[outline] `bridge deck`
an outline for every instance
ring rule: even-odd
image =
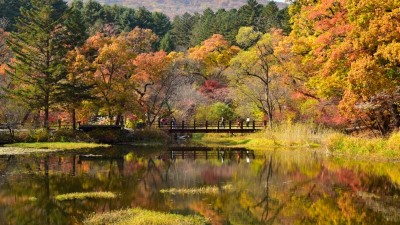
[[[189,124],[183,121],[179,124],[173,124],[175,123],[167,124],[159,124],[158,127],[159,129],[167,131],[170,133],[251,133],[256,131],[265,129],[266,125],[266,121],[254,121],[246,123],[246,122],[237,123],[233,124],[230,120],[226,125],[219,122],[215,123],[211,123],[207,121],[204,123],[199,123],[195,121]]]

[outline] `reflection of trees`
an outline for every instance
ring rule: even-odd
[[[85,160],[78,155],[58,155],[17,156],[0,160],[0,174],[8,174],[5,178],[0,178],[0,223],[13,224],[79,224],[89,212],[101,212],[124,208],[139,206],[150,209],[191,213],[195,212],[212,218],[214,224],[373,224],[395,224],[399,218],[392,215],[399,213],[398,201],[393,196],[400,195],[399,185],[395,182],[398,166],[387,164],[376,164],[373,169],[368,163],[348,164],[324,159],[314,154],[303,153],[299,155],[291,156],[274,153],[272,157],[252,161],[250,164],[242,162],[222,163],[218,160],[178,160],[174,161],[139,158],[135,155],[126,160],[119,155]],[[114,200],[94,200],[59,202],[54,201],[54,196],[59,194],[87,191],[109,191],[119,193],[120,197]],[[220,186],[231,184],[232,190],[221,190],[218,195],[192,196],[164,195],[159,193],[159,188],[195,188],[212,185]],[[29,202],[28,197],[36,197],[37,201]]]
[[[0,199],[9,199],[4,215],[8,224],[79,224],[90,213],[94,211],[100,212],[129,207],[134,197],[137,184],[140,177],[144,171],[142,165],[137,165],[139,161],[134,161],[128,166],[138,168],[134,173],[124,172],[124,164],[119,160],[109,160],[82,162],[78,165],[76,156],[17,156],[17,163],[13,168],[6,182],[0,190]],[[116,200],[93,200],[58,202],[54,200],[55,195],[73,192],[85,192],[87,191],[109,191],[124,195]],[[28,197],[36,197],[36,201],[30,202]],[[0,205],[0,209],[5,207]]]

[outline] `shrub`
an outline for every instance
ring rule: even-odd
[[[35,142],[45,142],[49,140],[50,134],[48,130],[46,129],[38,129],[31,131],[30,137],[31,135],[31,140]]]
[[[54,131],[51,136],[50,140],[56,142],[70,142],[75,141],[79,142],[90,141],[90,136],[86,133],[82,131],[78,130],[68,129],[61,129]]]
[[[224,117],[226,121],[235,119],[235,114],[232,108],[228,105],[224,103],[218,102],[211,105],[212,106],[207,105],[199,107],[196,114],[196,120],[201,121],[206,121],[204,120],[213,121],[217,121],[221,119],[221,117]]]

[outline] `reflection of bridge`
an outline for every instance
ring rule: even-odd
[[[180,159],[195,159],[193,160],[200,159],[216,159],[224,161],[229,159],[232,160],[245,160],[250,162],[250,159],[255,159],[255,155],[253,150],[249,150],[244,148],[220,148],[214,149],[207,147],[170,147],[167,151],[163,152],[160,156],[160,158],[165,159],[173,159],[171,160]]]
[[[266,121],[259,121],[243,122],[233,123],[231,120],[225,123],[217,122],[208,122],[210,121],[201,122],[193,121],[193,123],[188,123],[183,120],[180,124],[176,123],[176,124],[172,122],[167,124],[162,124],[161,121],[158,125],[158,128],[164,130],[168,131],[170,133],[250,133],[259,130],[265,129],[266,125]]]

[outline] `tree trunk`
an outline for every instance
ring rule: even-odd
[[[110,110],[108,112],[109,121],[109,125],[112,125],[113,123],[112,124],[113,116]]]
[[[44,128],[49,129],[49,109],[48,105],[45,106],[44,115]]]
[[[270,112],[269,114],[268,112],[269,121],[269,125],[272,130],[272,118],[273,120],[272,112]]]
[[[392,106],[392,112],[395,122],[395,127],[398,128],[400,127],[400,116],[398,108],[398,105],[395,103],[393,103]]]
[[[121,113],[118,113],[116,120],[115,125],[123,125],[123,117]]]
[[[28,119],[31,113],[31,110],[29,110],[25,115],[23,119],[22,120],[21,125],[23,126]]]
[[[73,130],[76,130],[76,111],[74,107],[71,111],[72,126]]]

